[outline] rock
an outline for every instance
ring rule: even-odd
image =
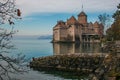
[[[116,80],[116,77],[108,77],[108,80]]]
[[[97,77],[94,76],[92,79],[93,80],[98,80]]]

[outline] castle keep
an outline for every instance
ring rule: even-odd
[[[78,19],[77,19],[73,16],[72,15],[69,19],[68,18],[66,22],[62,21],[58,21],[57,23],[53,28],[53,42],[78,42],[76,41],[81,42],[88,42],[99,41],[100,39],[101,36],[102,38],[103,34],[104,26],[100,23],[97,22],[97,21],[94,23],[90,22],[89,24],[87,21],[87,14],[86,16],[85,12],[82,11],[79,15],[78,13]]]

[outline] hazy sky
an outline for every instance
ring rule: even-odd
[[[99,19],[96,17],[100,14],[106,13],[111,15],[116,11],[117,7],[116,7],[120,2],[120,0],[16,0],[16,3],[17,7],[21,9],[22,13],[22,20],[18,20],[15,25],[17,27],[15,28],[19,30],[20,31],[16,34],[21,35],[39,35],[48,34],[52,34],[52,29],[59,19],[60,20],[66,21],[66,19],[70,18],[72,15],[76,17],[77,19],[77,15],[82,11],[82,5],[83,3],[84,11],[88,16],[88,20],[89,22],[91,21],[93,22]]]

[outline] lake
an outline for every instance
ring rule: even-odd
[[[66,54],[72,54],[85,53],[89,54],[100,53],[100,45],[98,44],[92,44],[86,43],[88,44],[70,43],[72,44],[68,43],[70,44],[66,43],[55,43],[53,44],[49,42],[52,40],[48,39],[44,40],[32,39],[17,39],[13,40],[13,42],[15,46],[16,49],[14,51],[13,50],[11,54],[15,55],[13,54],[18,53],[23,53],[21,54],[26,55],[26,58],[38,57],[47,56],[55,55]],[[72,80],[70,79],[65,79],[62,77],[56,76],[51,74],[47,74],[43,72],[33,71],[35,70],[30,70],[29,73],[24,73],[22,76],[22,74],[18,76],[19,75],[13,75],[13,76],[22,80]]]
[[[25,40],[19,39],[21,40],[13,40],[13,42],[15,46],[16,49],[17,47],[16,51],[22,53],[26,55],[26,57],[33,58],[31,57],[35,57],[48,56],[53,55],[53,48],[51,43],[49,42],[52,40],[39,40],[35,39],[37,40],[33,39],[29,40],[27,39],[23,39]]]

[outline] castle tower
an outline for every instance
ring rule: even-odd
[[[78,22],[81,24],[86,25],[87,23],[87,15],[85,13],[83,7],[83,3],[82,5],[82,13],[81,11],[78,15]]]
[[[84,25],[87,24],[87,15],[85,14],[86,13],[82,11],[79,15],[78,13],[78,21],[79,23]]]

